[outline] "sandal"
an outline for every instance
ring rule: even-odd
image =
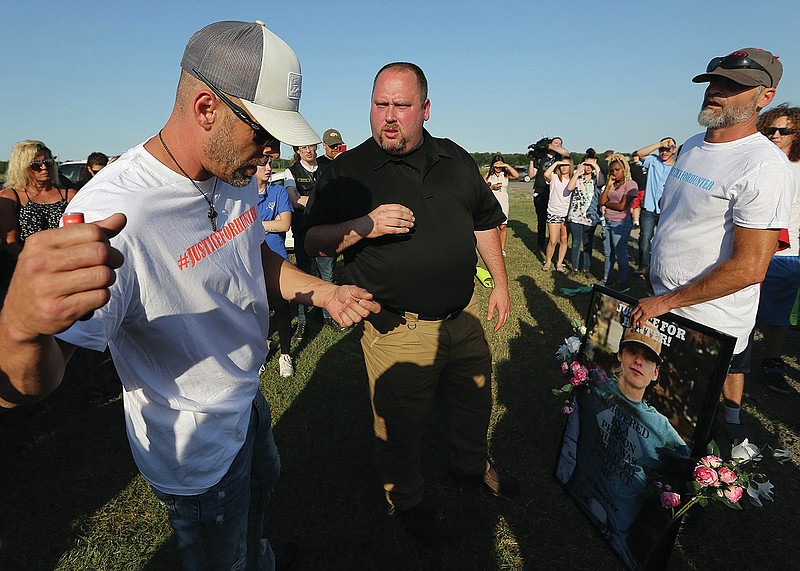
[[[546,271],[550,271],[552,268],[552,266],[550,262],[547,262],[543,264],[542,269]]]
[[[557,272],[563,273],[567,273],[567,270],[563,264],[557,264],[556,269]]]

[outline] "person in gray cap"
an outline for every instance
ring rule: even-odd
[[[322,140],[324,151],[324,155],[317,158],[318,164],[324,168],[342,152],[343,152],[346,146],[339,131],[335,129],[328,129],[323,134]]]
[[[366,290],[352,286],[336,286],[304,274],[267,248],[257,211],[257,186],[252,179],[257,167],[278,154],[280,141],[299,146],[320,140],[298,111],[301,88],[301,69],[292,49],[262,24],[229,21],[213,23],[194,34],[186,46],[174,109],[165,126],[156,135],[127,152],[86,185],[72,211],[83,213],[87,222],[46,233],[22,257],[0,318],[0,366],[9,380],[0,388],[0,405],[13,406],[42,399],[59,384],[75,345],[101,351],[109,347],[122,384],[127,433],[137,466],[167,510],[186,569],[275,569],[274,552],[261,534],[266,506],[281,464],[272,434],[270,409],[259,390],[258,370],[267,353],[268,307],[266,289],[291,300],[325,307],[342,325],[349,326],[379,308]],[[23,292],[38,291],[33,299]]]
[[[670,311],[737,337],[734,354],[723,389],[726,431],[733,442],[749,436],[739,417],[745,374],[749,371],[749,335],[754,326],[759,299],[759,284],[764,278],[771,258],[778,246],[779,230],[789,225],[789,215],[795,192],[794,176],[787,157],[756,129],[759,111],[771,103],[782,74],[782,66],[777,56],[758,48],[744,48],[710,61],[705,72],[692,79],[695,83],[708,82],[698,120],[707,130],[686,141],[665,185],[658,231],[653,243],[650,279],[656,296],[642,299],[631,314],[634,325]]]

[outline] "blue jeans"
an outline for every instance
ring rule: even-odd
[[[571,252],[571,260],[573,269],[576,270],[582,269],[586,271],[590,270],[591,263],[592,243],[596,226],[587,226],[573,222],[568,222],[569,230],[572,237]],[[581,266],[581,252],[583,255],[583,262]]]
[[[609,275],[615,261],[617,264],[617,277],[615,281],[619,283],[626,283],[628,278],[628,243],[632,227],[632,221],[629,217],[626,221],[618,222],[606,221],[607,226],[606,231],[610,238],[610,254],[607,258],[609,266]]]
[[[651,256],[651,243],[659,218],[659,214],[642,208],[640,215],[640,225],[639,248],[640,252],[639,263],[639,268],[649,267]]]
[[[333,282],[333,276],[336,257],[310,257],[300,248],[296,247],[295,252],[296,266],[307,274],[314,275],[313,263],[315,259],[320,278],[327,282]],[[307,321],[305,313],[305,306],[298,304],[298,324],[305,324]],[[330,317],[329,313],[323,308],[323,317],[326,318]]]
[[[280,459],[272,434],[270,409],[260,391],[254,400],[246,440],[225,476],[215,485],[204,493],[193,496],[181,496],[163,493],[151,486],[156,496],[167,509],[170,523],[175,533],[182,556],[184,570],[244,570],[273,571],[275,567],[274,554],[268,541],[262,538],[264,516],[269,499],[280,472]]]

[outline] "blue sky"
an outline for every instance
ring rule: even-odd
[[[432,108],[427,128],[433,135],[450,137],[470,151],[525,152],[527,145],[545,135],[562,135],[567,149],[582,152],[589,146],[629,151],[670,135],[681,141],[700,130],[695,121],[704,86],[690,83],[692,76],[703,71],[709,59],[746,46],[762,47],[780,55],[785,67],[776,102],[800,103],[800,42],[796,37],[800,16],[796,2],[624,2],[620,1],[555,3],[535,1],[478,2],[466,1],[277,2],[240,0],[231,4],[207,1],[67,2],[28,3],[16,0],[4,6],[0,74],[0,159],[6,160],[14,143],[27,138],[44,140],[62,160],[83,159],[94,150],[116,155],[151,136],[164,124],[171,110],[183,47],[193,32],[211,22],[225,19],[262,20],[296,50],[304,74],[301,111],[318,132],[337,127],[351,148],[369,136],[368,109],[371,84],[375,72],[386,62],[404,60],[418,63],[428,75]]]

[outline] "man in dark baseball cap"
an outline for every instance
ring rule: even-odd
[[[328,129],[323,134],[322,140],[324,149],[324,155],[318,158],[318,162],[321,167],[326,166],[342,152],[345,150],[345,144],[339,131],[335,129]]]
[[[653,242],[650,278],[655,296],[641,299],[630,316],[635,327],[649,319],[670,311],[722,331],[738,339],[722,391],[725,403],[725,428],[730,441],[741,441],[750,435],[739,419],[745,373],[749,373],[750,353],[749,338],[755,322],[760,292],[759,287],[778,245],[779,230],[788,226],[796,185],[790,164],[783,153],[757,130],[758,113],[773,101],[782,73],[782,65],[777,56],[763,49],[742,48],[727,55],[711,58],[705,72],[693,78],[694,83],[708,82],[698,119],[706,131],[691,138],[684,144],[665,186],[662,198],[659,229]]]

